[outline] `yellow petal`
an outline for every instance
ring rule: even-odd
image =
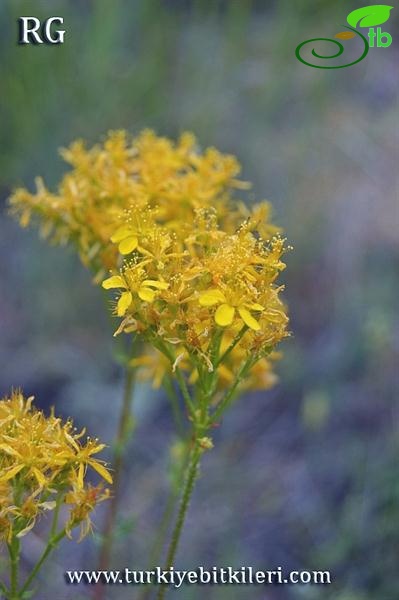
[[[132,229],[128,226],[124,225],[117,229],[115,233],[110,238],[113,243],[118,243],[124,239],[132,235]]]
[[[102,286],[104,289],[125,288],[126,288],[126,285],[122,277],[118,276],[112,276],[102,282]]]
[[[118,247],[119,251],[122,255],[126,255],[132,252],[137,247],[138,243],[138,238],[135,236],[130,236],[121,241]]]
[[[0,450],[2,450],[8,454],[15,456],[19,458],[22,458],[20,454],[14,449],[8,445],[3,443],[1,444],[0,445]]]
[[[143,286],[139,289],[138,294],[140,298],[140,299],[146,302],[151,303],[154,301],[155,295],[155,291],[149,288]]]
[[[78,475],[78,486],[81,488],[85,487],[84,486],[84,479],[85,467],[83,463],[81,463],[79,464]]]
[[[216,310],[215,316],[215,320],[217,324],[223,327],[231,324],[233,320],[235,311],[234,307],[224,303]]]
[[[199,302],[201,306],[212,306],[219,303],[226,301],[224,294],[220,290],[216,289],[211,289],[200,293]]]
[[[88,451],[88,455],[91,456],[94,454],[96,454],[103,450],[105,447],[106,449],[106,444],[97,444],[97,445],[93,447]]]
[[[266,316],[268,321],[279,324],[288,322],[288,317],[281,310],[275,309],[270,308],[265,315]]]
[[[260,330],[260,325],[247,309],[240,307],[238,311],[242,319],[247,326],[253,330],[256,331]]]
[[[35,519],[32,519],[25,528],[20,531],[16,536],[18,538],[20,538],[27,534],[34,526],[35,524]]]
[[[7,471],[0,477],[0,481],[7,481],[12,478],[21,471],[24,467],[24,465],[17,465]]]
[[[88,463],[93,469],[97,471],[98,474],[110,484],[114,483],[113,482],[112,477],[108,470],[100,463],[96,461],[92,460],[94,461],[89,461]]]
[[[38,482],[41,487],[44,487],[46,483],[46,479],[39,469],[38,469],[34,467],[33,466],[32,471],[36,478]]]
[[[253,303],[251,304],[245,304],[246,307],[252,310],[259,311],[264,311],[265,309],[263,306],[257,303]]]
[[[66,431],[64,431],[64,435],[70,444],[78,451],[80,450],[79,446],[76,442],[74,438]],[[61,453],[61,457],[64,455],[66,455],[66,453]]]
[[[117,315],[120,317],[124,316],[127,310],[132,302],[132,294],[129,292],[124,292],[119,299],[117,306]]]
[[[156,280],[144,280],[142,284],[144,286],[149,286],[154,287],[158,289],[165,290],[169,287],[167,283],[165,282],[160,281]]]

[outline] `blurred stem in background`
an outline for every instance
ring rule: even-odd
[[[188,466],[186,479],[183,490],[179,509],[175,525],[173,531],[170,544],[168,550],[165,566],[165,570],[169,570],[173,566],[182,531],[185,521],[187,511],[195,485],[198,474],[201,456],[204,450],[197,441],[191,452],[190,461]],[[167,589],[163,584],[159,589],[157,596],[157,600],[163,600]]]
[[[160,521],[158,525],[154,540],[149,552],[148,567],[148,571],[161,564],[163,553],[176,509],[176,504],[178,500],[183,483],[190,454],[190,447],[191,441],[187,434],[183,418],[183,412],[172,376],[165,375],[163,379],[163,386],[170,401],[171,408],[174,419],[178,440],[171,444],[169,455],[170,455],[171,464],[170,487],[165,507]],[[139,600],[148,600],[154,585],[149,584],[144,587],[142,592],[139,596]]]
[[[136,338],[133,337],[129,354],[126,360],[125,373],[125,378],[122,404],[120,413],[117,433],[114,444],[114,454],[112,462],[113,466],[113,495],[107,508],[102,534],[98,566],[98,570],[106,570],[109,568],[112,552],[118,509],[120,498],[120,489],[121,477],[124,460],[125,452],[129,438],[129,434],[133,431],[134,425],[134,420],[132,416],[132,408],[136,369],[130,363],[134,353]],[[94,596],[95,600],[102,600],[105,596],[105,589],[103,585],[97,585],[94,589]]]
[[[174,444],[172,444],[170,453],[172,464],[171,484],[166,504],[160,521],[158,525],[156,534],[153,543],[149,552],[148,567],[148,571],[162,563],[162,558],[163,554],[171,527],[172,521],[176,511],[176,506],[183,484],[188,462],[189,462],[191,441],[183,430],[179,440]],[[139,600],[148,600],[154,585],[149,584],[144,587],[142,592],[139,596]]]

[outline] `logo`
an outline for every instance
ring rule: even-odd
[[[357,64],[367,56],[369,49],[374,47],[385,48],[391,45],[392,41],[392,37],[388,32],[383,32],[380,26],[388,20],[393,7],[386,5],[373,5],[357,9],[353,11],[348,15],[347,20],[349,26],[344,26],[347,31],[343,31],[333,36],[337,39],[325,38],[315,38],[305,41],[298,45],[295,51],[296,56],[299,61],[308,66],[321,69],[336,69],[348,67]],[[313,59],[318,59],[322,61],[334,59],[340,57],[344,52],[346,48],[339,40],[350,40],[356,37],[360,42],[360,57],[356,58],[345,64],[334,65],[328,64],[314,64]],[[327,42],[335,45],[336,52],[328,55],[318,53],[313,46],[308,46],[317,42]],[[369,28],[368,32],[363,33],[357,28]],[[311,49],[311,53],[305,51]]]
[[[38,18],[34,17],[19,17],[18,22],[19,30],[18,43],[24,45],[32,43],[33,44],[62,44],[64,41],[65,30],[54,29],[53,25],[56,23],[63,24],[63,17],[54,16],[47,19],[42,24]]]

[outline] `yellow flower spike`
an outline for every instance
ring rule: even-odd
[[[220,290],[216,289],[210,289],[200,293],[199,302],[201,306],[208,307],[213,306],[222,302],[226,302],[226,299],[224,295]]]
[[[123,292],[117,303],[117,315],[120,317],[124,316],[127,310],[131,304],[133,299],[131,292],[125,291],[127,292]]]
[[[126,284],[121,276],[112,276],[102,282],[102,287],[107,290],[112,289],[122,288],[126,288]]]
[[[125,255],[129,254],[138,247],[138,237],[133,235],[126,238],[120,242],[118,247],[120,254]]]
[[[108,495],[106,490],[100,494],[101,484],[96,488],[99,492],[93,493],[85,481],[85,475],[88,468],[95,470],[102,480],[111,483],[112,479],[104,463],[91,456],[101,451],[105,446],[96,440],[88,439],[85,443],[81,441],[82,434],[76,431],[71,420],[64,422],[54,414],[53,409],[48,417],[31,406],[32,398],[25,399],[21,392],[12,392],[10,396],[0,400],[0,462],[2,466],[0,480],[0,542],[9,541],[9,535],[20,538],[28,534],[42,514],[55,509],[60,500],[64,503],[66,498],[76,493],[85,498],[86,504],[80,512],[80,520],[76,519],[76,505],[70,508],[69,514],[65,515],[63,524],[69,532],[78,525],[84,526],[84,532],[89,532],[90,514],[97,504]],[[19,494],[14,494],[17,486]]]
[[[229,353],[229,368],[233,374],[248,352],[265,353],[287,335],[287,310],[280,298],[283,289],[275,282],[284,266],[282,259],[287,247],[270,220],[270,204],[263,203],[247,208],[234,191],[244,186],[236,180],[240,166],[234,157],[222,154],[213,148],[201,152],[192,135],[186,134],[175,142],[146,130],[133,139],[124,132],[111,132],[102,143],[90,148],[82,142],[73,143],[62,155],[71,166],[53,194],[40,180],[34,193],[19,189],[10,198],[11,212],[25,225],[30,218],[32,223],[41,225],[54,243],[70,242],[99,281],[106,290],[118,290],[115,313],[120,317],[116,333],[138,333],[146,342],[153,341],[152,334],[168,345],[173,338],[188,349],[184,369],[187,379],[198,372],[198,360],[208,365],[213,347],[210,343],[217,329],[223,327],[225,336],[244,354]],[[28,477],[37,483],[30,467]],[[121,265],[121,260],[125,255],[128,259]],[[244,326],[245,334],[239,337]]]
[[[140,246],[149,251],[142,240],[154,224],[175,235],[182,245],[191,232],[198,232],[198,223],[202,220],[205,231],[212,218],[219,231],[210,231],[211,235],[236,232],[244,221],[247,232],[253,231],[269,240],[278,230],[270,224],[270,205],[262,203],[249,208],[235,197],[235,190],[247,188],[247,184],[236,180],[241,167],[235,158],[211,148],[201,151],[192,133],[185,133],[175,141],[156,135],[153,131],[144,130],[133,138],[123,131],[110,131],[102,142],[89,148],[81,139],[60,152],[69,167],[54,191],[50,191],[41,179],[36,179],[36,189],[33,193],[21,188],[14,191],[9,201],[10,211],[25,228],[30,223],[40,226],[44,234],[57,244],[68,242],[75,247],[85,265],[96,275],[117,268],[119,261],[118,244],[121,255],[128,254]],[[279,247],[274,254],[279,258]]]
[[[255,331],[259,331],[261,329],[260,325],[247,309],[239,306],[238,311],[242,319],[247,326],[251,329]]]
[[[235,312],[235,308],[223,302],[218,308],[215,313],[215,322],[220,326],[224,327],[230,325],[233,321]]]

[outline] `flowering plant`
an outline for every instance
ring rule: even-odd
[[[183,238],[192,227],[197,209],[217,208],[223,229],[232,231],[243,218],[255,218],[262,222],[262,228],[269,233],[277,231],[268,221],[270,205],[262,202],[250,211],[242,202],[234,201],[234,192],[249,186],[237,179],[241,167],[234,156],[222,154],[212,147],[200,153],[195,137],[190,133],[183,133],[176,143],[145,129],[141,134],[131,140],[124,131],[110,132],[103,143],[89,148],[80,139],[61,151],[62,158],[73,167],[63,177],[55,194],[50,192],[41,178],[36,179],[36,194],[22,188],[15,190],[10,199],[11,211],[25,228],[33,221],[39,223],[42,235],[59,244],[70,242],[75,246],[84,264],[90,268],[99,281],[108,270],[114,268],[118,260],[118,251],[113,242],[112,235],[125,217],[125,212],[134,209],[132,228],[118,234],[121,252],[134,250],[137,233],[146,231],[146,220],[141,218],[141,210],[156,207],[155,220]]]
[[[200,209],[193,226],[184,239],[169,233],[166,228],[152,222],[150,209],[143,217],[148,225],[145,234],[133,229],[131,218],[115,232],[112,238],[124,255],[128,255],[118,272],[103,281],[103,288],[119,290],[113,311],[120,321],[116,334],[125,333],[140,336],[164,358],[165,372],[159,377],[162,382],[166,375],[177,383],[192,427],[190,457],[179,513],[168,554],[166,568],[172,567],[187,507],[197,474],[202,453],[213,446],[209,433],[244,386],[262,387],[270,371],[268,357],[279,341],[287,335],[287,314],[279,293],[284,289],[275,281],[285,266],[282,260],[284,240],[279,236],[264,241],[251,223],[243,222],[234,234],[219,229],[217,210]],[[124,240],[134,238],[134,244],[123,246]],[[160,589],[159,598],[163,598],[165,589]]]
[[[270,205],[264,201],[247,208],[239,195],[250,186],[239,179],[240,166],[236,159],[213,148],[200,152],[193,134],[184,133],[176,143],[146,130],[131,140],[124,131],[111,132],[102,144],[89,149],[79,140],[61,153],[72,168],[63,178],[55,194],[49,192],[42,180],[37,180],[37,192],[33,194],[24,189],[17,189],[10,199],[11,211],[25,227],[32,221],[39,221],[43,233],[56,243],[71,242],[102,288],[114,291],[113,314],[119,320],[115,335],[125,334],[133,340],[135,350],[126,359],[126,384],[115,455],[115,494],[106,524],[100,569],[107,569],[116,509],[116,501],[122,465],[121,448],[126,437],[134,372],[164,387],[171,399],[182,442],[178,486],[182,488],[180,506],[167,557],[167,567],[172,566],[203,452],[213,446],[210,433],[239,394],[246,389],[268,389],[275,381],[272,364],[280,356],[275,347],[288,335],[287,309],[281,298],[283,287],[277,280],[285,267],[283,256],[287,248],[279,230],[270,222]],[[166,591],[163,587],[158,594],[160,600]]]
[[[17,600],[25,596],[44,561],[56,545],[66,536],[71,538],[74,529],[79,528],[79,541],[91,531],[91,514],[96,505],[109,497],[109,490],[103,487],[102,480],[112,484],[112,476],[103,462],[95,457],[104,447],[98,440],[88,438],[82,442],[85,431],[77,433],[70,419],[64,422],[52,412],[48,417],[32,406],[33,397],[25,398],[21,391],[13,391],[10,396],[0,400],[0,539],[8,548],[10,556],[10,581],[9,588],[1,582],[1,589],[6,598]],[[46,514],[53,514],[52,524],[47,544],[41,557],[24,584],[20,587],[19,578],[20,543],[22,539],[34,528],[38,520]],[[88,467],[100,475],[100,483],[95,486],[85,481]]]

